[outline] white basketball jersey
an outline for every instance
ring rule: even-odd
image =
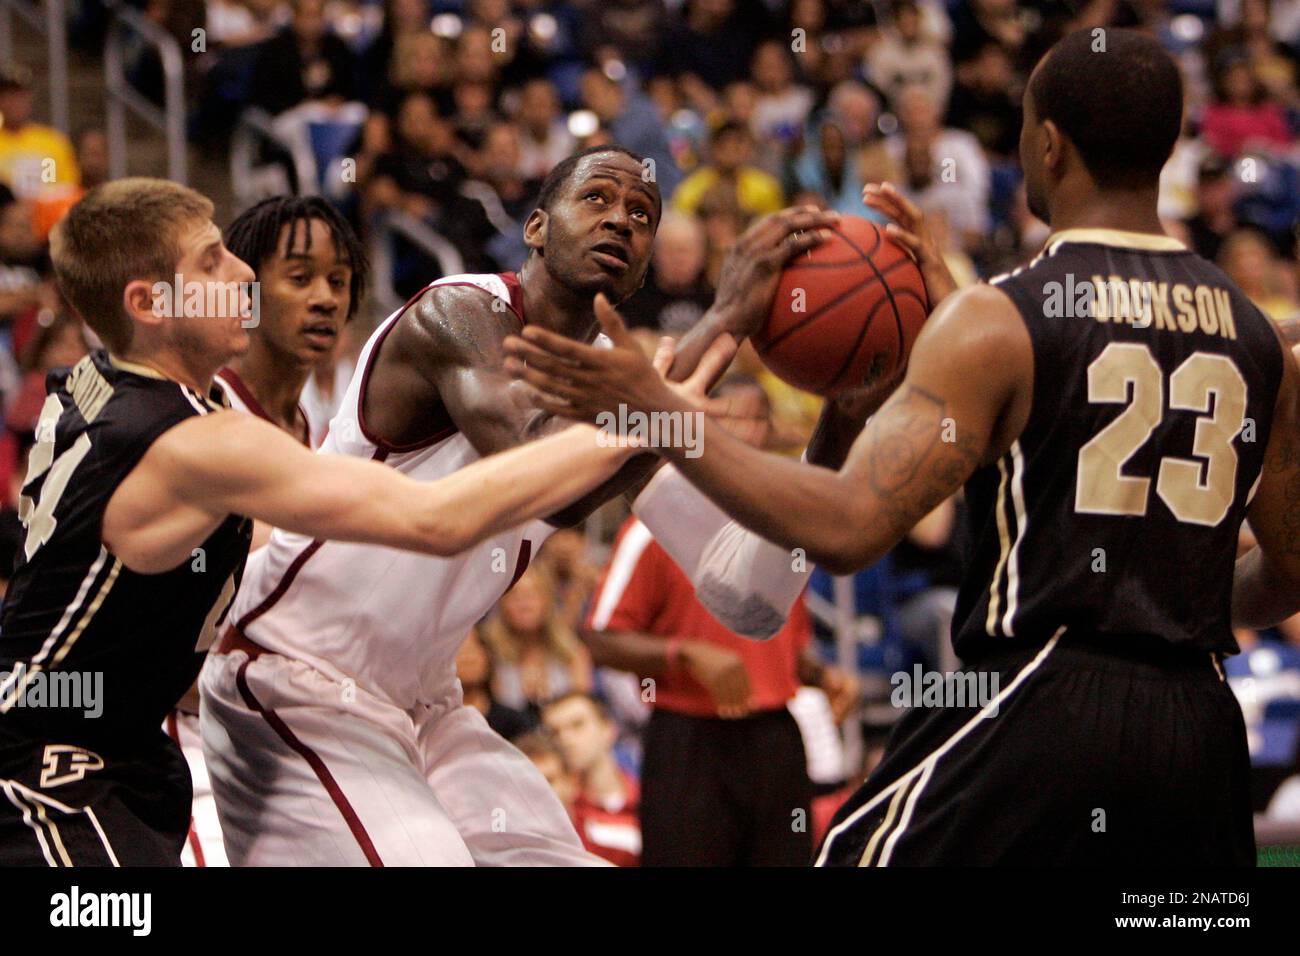
[[[214,380],[221,388],[231,409],[252,415],[279,427],[258,401],[237,373],[232,368],[226,367],[217,372]],[[300,402],[299,411],[305,423],[305,429],[302,434],[295,436],[310,448],[319,447],[319,441],[313,443],[311,419]]]
[[[553,527],[536,520],[488,540],[449,560],[380,546],[316,540],[276,529],[268,545],[251,555],[229,620],[253,641],[274,652],[305,661],[336,680],[348,679],[405,709],[440,697],[452,687],[454,654],[470,628],[491,609],[524,570]],[[376,459],[420,481],[435,481],[481,458],[465,436],[452,428],[415,446],[394,447],[368,431],[361,412],[365,391],[380,344],[404,311],[405,307],[386,320],[369,339],[359,357],[358,367],[320,451]],[[473,285],[498,298],[522,318],[522,298],[514,274],[449,276],[433,285]]]

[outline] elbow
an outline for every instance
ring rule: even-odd
[[[838,576],[850,575],[871,564],[871,557],[867,552],[865,546],[865,536],[856,531],[846,532],[837,529],[816,546],[808,549],[810,558],[829,573]]]
[[[483,535],[475,535],[461,522],[454,520],[439,520],[435,515],[419,533],[418,546],[420,550],[437,557],[450,558],[472,547]]]

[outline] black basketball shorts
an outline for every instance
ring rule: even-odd
[[[1131,648],[1113,636],[1104,645],[1063,632],[1043,647],[1004,653],[965,671],[983,675],[991,706],[913,706],[895,728],[882,762],[836,816],[817,856],[818,865],[1253,865],[1255,859],[1246,735],[1240,708],[1212,655],[1134,641]]]

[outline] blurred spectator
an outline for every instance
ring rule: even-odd
[[[411,93],[403,100],[398,113],[389,150],[374,158],[368,178],[363,184],[363,209],[367,215],[386,210],[400,210],[423,220],[453,243],[461,254],[468,271],[493,271],[496,265],[487,255],[486,244],[496,233],[481,204],[460,194],[467,172],[455,154],[460,150],[449,120],[439,115],[431,98],[424,93]]]
[[[349,47],[330,27],[326,14],[325,0],[291,0],[292,18],[290,25],[260,46],[251,85],[253,103],[274,116],[310,100],[346,101],[354,98],[355,61]]]
[[[1023,91],[1016,83],[1011,60],[1003,47],[995,42],[989,42],[980,48],[973,58],[957,67],[957,82],[953,92],[946,119],[946,126],[971,132],[990,156],[1002,159],[1015,159],[1017,155],[1021,123],[1021,102]]]
[[[500,601],[495,612],[482,628],[482,635],[493,657],[493,698],[512,709],[529,711],[535,718],[542,703],[570,691],[590,691],[592,683],[592,664],[588,651],[570,628],[564,625],[556,606],[554,588],[547,573],[537,566],[528,569]]]
[[[921,207],[943,209],[951,227],[960,238],[963,247],[971,251],[980,248],[988,227],[990,176],[988,163],[978,142],[970,132],[941,127],[937,105],[923,88],[914,87],[904,90],[900,97],[899,119],[902,132],[890,138],[887,148],[904,173],[904,192]]]
[[[1286,16],[1280,9],[1290,5],[1293,22],[1295,13],[1300,13],[1300,5],[1266,0],[1241,0],[1236,25],[1212,33],[1205,41],[1203,51],[1207,63],[1214,64],[1225,50],[1236,48],[1249,62],[1252,73],[1269,96],[1282,106],[1294,108],[1296,104],[1297,49],[1295,41],[1300,40],[1300,33],[1293,33],[1288,37],[1282,30]],[[1233,18],[1220,16],[1218,22],[1226,26]]]
[[[779,210],[785,205],[780,183],[774,177],[751,164],[753,151],[753,136],[748,126],[732,120],[722,123],[710,136],[709,161],[686,178],[672,196],[672,203],[680,212],[695,213],[704,195],[717,191],[724,191],[735,198],[735,203],[745,216],[756,217]]]
[[[1015,53],[1025,44],[1026,34],[1020,11],[1017,7],[1017,0],[970,0],[953,8],[951,56],[954,62],[960,63],[969,59],[990,40],[999,43],[1010,52]]]
[[[794,191],[813,194],[830,208],[846,214],[861,214],[867,212],[861,201],[862,189],[865,183],[855,152],[851,147],[843,120],[833,113],[822,113],[813,123],[802,150],[794,162],[791,172]]]
[[[527,177],[520,172],[522,165],[522,153],[518,126],[509,122],[496,122],[487,130],[480,150],[474,158],[476,180],[490,191],[486,194],[475,194],[488,210],[490,219],[513,232],[522,232],[522,222],[534,208],[540,190],[541,180]],[[497,210],[506,220],[498,221]]]
[[[543,179],[550,169],[576,150],[576,141],[568,129],[554,85],[546,78],[533,78],[525,84],[520,93],[518,119],[520,134],[519,173],[527,179]]]
[[[612,45],[644,73],[651,69],[659,59],[669,21],[669,15],[663,0],[588,0],[583,11],[582,41],[585,48],[592,51],[602,44]]]
[[[581,530],[574,528],[557,529],[546,541],[537,559],[548,569],[556,594],[556,604],[562,624],[576,632],[588,608],[590,599],[600,579],[600,568],[587,559],[585,538]]]
[[[855,150],[864,145],[875,135],[880,111],[880,102],[875,93],[862,83],[852,80],[837,82],[832,88],[826,102],[827,109],[840,119],[848,144]]]
[[[756,2],[750,2],[742,15],[736,0],[686,0],[683,16],[670,25],[665,37],[659,71],[675,77],[688,77],[699,81],[716,91],[722,90],[728,82],[744,76],[750,64],[761,23],[762,7]]]
[[[651,267],[646,284],[619,308],[630,324],[679,336],[692,328],[712,303],[713,293],[705,278],[708,244],[704,226],[694,215],[669,210],[663,217],[656,235]]]
[[[401,103],[410,92],[422,92],[431,96],[441,111],[448,112],[453,108],[452,83],[455,75],[451,47],[445,39],[426,31],[404,33],[397,38],[384,72],[371,74],[370,80],[377,85],[374,99],[376,107],[391,116],[395,115]]]
[[[35,232],[29,203],[16,198],[7,187],[0,185],[0,326],[5,328],[22,314],[44,307],[54,308],[57,302],[45,247]]]
[[[390,74],[394,67],[398,52],[409,37],[433,35],[430,31],[430,12],[427,0],[383,0],[383,26],[366,48],[361,58],[361,75],[367,91],[366,102],[378,107],[391,78]],[[441,45],[442,38],[436,38]]]
[[[1207,106],[1202,117],[1201,133],[1207,144],[1225,158],[1234,158],[1250,145],[1285,148],[1291,145],[1292,138],[1283,109],[1272,100],[1256,77],[1244,52],[1236,49],[1227,49],[1222,52],[1214,66],[1214,101]]]
[[[608,133],[609,140],[654,162],[656,180],[665,199],[673,194],[682,177],[669,149],[665,128],[652,101],[634,88],[626,87],[599,68],[590,68],[583,74],[581,84],[582,99],[587,109],[591,110]]]
[[[476,628],[472,628],[457,652],[455,660],[456,675],[462,687],[464,703],[480,711],[494,731],[507,739],[512,739],[530,730],[536,723],[528,714],[506,707],[494,699],[491,692],[493,673],[491,657]]]
[[[925,89],[935,103],[947,103],[952,81],[952,70],[947,51],[940,43],[925,34],[920,9],[915,0],[895,0],[890,4],[891,18],[878,43],[871,47],[864,65],[866,74],[873,84],[885,94],[896,108],[899,95],[906,86],[919,86]]]
[[[1191,246],[1198,255],[1211,260],[1217,260],[1225,238],[1237,229],[1238,221],[1234,209],[1235,180],[1231,164],[1213,153],[1202,162],[1199,169],[1196,193],[1196,213],[1186,222]]]
[[[788,42],[781,40],[768,40],[760,44],[754,54],[751,72],[754,82],[752,111],[746,116],[739,115],[732,106],[732,117],[747,123],[759,144],[771,143],[777,152],[777,161],[767,166],[769,172],[779,173],[786,148],[796,140],[805,123],[814,103],[813,92],[806,86],[795,82],[793,61]],[[727,87],[729,106],[736,88],[745,90],[749,84],[732,84]]]
[[[75,141],[78,165],[80,169],[82,190],[89,190],[109,180],[108,151],[107,137],[104,129],[97,127],[91,127],[82,130],[77,136]]]
[[[590,617],[587,638],[595,659],[603,665],[628,670],[653,681],[653,710],[644,739],[641,815],[645,865],[804,865],[812,852],[811,831],[791,824],[809,815],[813,793],[800,731],[786,705],[803,681],[824,687],[840,720],[856,700],[856,684],[845,674],[820,664],[807,650],[812,627],[802,600],[797,602],[786,625],[768,641],[751,641],[725,629],[696,599],[693,584],[653,539],[646,527],[633,517],[621,531]],[[723,423],[748,442],[763,443],[770,431],[765,407],[760,415]],[[755,382],[741,380],[718,390],[730,399],[751,394],[762,408],[766,401]]]
[[[46,398],[46,377],[52,369],[74,366],[89,350],[82,320],[66,312],[60,311],[48,315],[48,321],[37,322],[31,338],[23,349],[21,366],[23,375],[17,395],[7,404],[5,412],[6,427],[15,432],[25,433],[34,431]]]
[[[10,64],[0,68],[0,182],[9,188],[15,196],[30,203],[25,209],[30,214],[36,215],[36,205],[42,203],[69,204],[80,186],[80,172],[72,144],[64,134],[49,126],[32,121],[33,101],[30,72],[24,67]]]
[[[562,754],[550,736],[541,730],[534,730],[512,740],[513,744],[532,761],[548,782],[567,811],[572,814],[573,803],[577,793],[577,782],[565,766]]]
[[[477,175],[462,186],[461,193],[479,203],[497,234],[489,239],[487,249],[494,260],[502,269],[515,270],[521,268],[528,255],[528,248],[523,239],[523,225],[535,207],[541,184],[539,180],[527,179],[520,173],[521,157],[518,128],[513,122],[496,122],[485,132],[482,147],[471,161]]]
[[[1217,261],[1227,275],[1253,303],[1275,321],[1281,321],[1291,316],[1298,308],[1294,286],[1294,276],[1288,277],[1270,242],[1253,228],[1241,228],[1230,234],[1222,244]]]
[[[746,217],[740,208],[734,190],[710,190],[701,197],[697,211],[698,217],[704,227],[707,245],[705,276],[709,287],[716,289],[727,252],[745,229]]]
[[[605,709],[595,698],[586,693],[570,692],[546,703],[542,709],[543,724],[554,740],[576,785],[570,814],[586,850],[619,866],[637,866],[640,862],[642,840],[639,819],[639,787],[636,780],[620,768],[613,752],[619,732]]]
[[[457,83],[473,83],[493,85],[497,81],[499,73],[513,54],[506,43],[502,51],[495,47],[491,28],[482,24],[473,24],[466,27],[455,40],[455,77]]]
[[[206,0],[204,26],[209,44],[225,48],[244,46],[268,40],[281,24],[278,14],[283,10],[278,0]]]

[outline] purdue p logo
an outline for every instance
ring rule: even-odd
[[[102,769],[104,765],[103,759],[93,752],[71,745],[47,745],[44,751],[40,784],[41,788],[51,788],[83,779],[86,773]]]

